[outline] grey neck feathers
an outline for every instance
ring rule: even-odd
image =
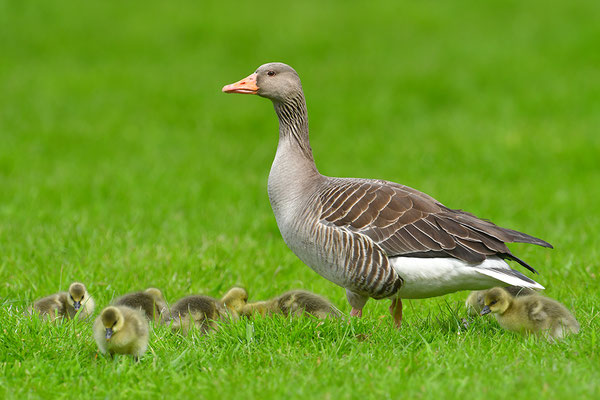
[[[296,146],[303,156],[314,165],[314,161],[309,141],[308,117],[304,94],[301,91],[297,94],[284,102],[274,102],[274,107],[279,120],[279,140],[289,140]]]

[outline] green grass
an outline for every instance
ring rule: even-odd
[[[224,2],[31,2],[0,0],[0,366],[0,397],[86,398],[169,395],[187,398],[435,398],[597,398],[600,394],[600,358],[598,353],[599,301],[600,95],[599,4],[587,1],[541,2],[500,1],[480,2],[317,2],[228,4]],[[225,96],[219,88],[251,73],[258,65],[270,61],[286,61],[300,72],[308,102],[314,155],[321,172],[328,175],[384,178],[419,188],[453,208],[462,208],[500,224],[541,237],[555,245],[554,251],[518,244],[511,249],[541,272],[538,278],[549,294],[574,311],[582,326],[581,333],[555,345],[527,339],[502,331],[492,319],[476,319],[467,329],[462,325],[464,292],[427,300],[405,301],[405,322],[401,331],[392,329],[385,302],[369,301],[362,321],[320,323],[311,319],[241,321],[207,337],[178,338],[163,327],[153,328],[149,350],[138,365],[123,356],[113,361],[98,354],[88,321],[49,325],[22,313],[33,299],[66,288],[73,279],[85,282],[101,308],[117,295],[151,286],[161,287],[170,301],[192,292],[218,296],[234,284],[247,287],[252,299],[264,299],[295,287],[326,294],[344,313],[349,311],[343,290],[318,276],[296,258],[282,242],[266,197],[266,180],[277,142],[277,122],[269,101],[249,96]]]

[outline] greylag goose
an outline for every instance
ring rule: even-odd
[[[279,142],[268,180],[268,194],[278,227],[286,244],[306,264],[325,278],[345,288],[353,316],[360,316],[368,298],[392,300],[390,311],[398,328],[402,318],[402,298],[428,298],[462,290],[476,290],[509,285],[543,289],[541,285],[510,267],[505,260],[514,260],[533,272],[537,271],[512,254],[505,243],[520,242],[552,247],[549,243],[518,231],[504,228],[466,212],[450,209],[431,197],[410,187],[383,180],[328,177],[320,174],[316,167],[309,142],[308,115],[300,79],[295,70],[284,63],[267,63],[246,78],[222,88],[225,93],[257,94],[271,100],[279,120]]]
[[[552,341],[563,338],[570,333],[579,333],[580,325],[571,312],[560,303],[552,299],[536,294],[526,296],[514,297],[500,288],[493,288],[486,292],[484,299],[484,306],[480,314],[484,315],[492,312],[499,323],[504,329],[525,334],[533,334],[543,336]]]

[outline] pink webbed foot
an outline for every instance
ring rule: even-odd
[[[362,310],[364,306],[368,299],[368,297],[358,294],[346,288],[346,293],[348,301],[352,308],[350,314],[351,317],[362,317]]]
[[[389,308],[391,314],[394,320],[394,324],[397,329],[401,328],[402,316],[402,302],[400,298],[397,298],[393,299],[391,304]]]
[[[358,317],[358,318],[362,317],[362,309],[358,309],[353,307],[351,310],[350,315],[352,317]]]

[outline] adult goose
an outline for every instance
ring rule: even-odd
[[[529,243],[552,248],[549,243],[518,231],[503,228],[466,212],[450,209],[428,195],[406,186],[383,180],[326,177],[318,173],[310,147],[307,110],[300,79],[295,70],[284,63],[267,63],[246,78],[222,88],[225,93],[257,94],[272,101],[279,120],[279,142],[268,180],[268,195],[279,229],[286,244],[306,264],[327,279],[345,288],[353,316],[360,316],[368,298],[392,300],[390,311],[398,328],[402,318],[402,299],[434,297],[461,290],[476,290],[499,286],[515,285],[529,288],[544,289],[541,285],[510,267],[504,260],[514,260],[533,272],[537,271],[512,254],[505,243],[516,242]]]

